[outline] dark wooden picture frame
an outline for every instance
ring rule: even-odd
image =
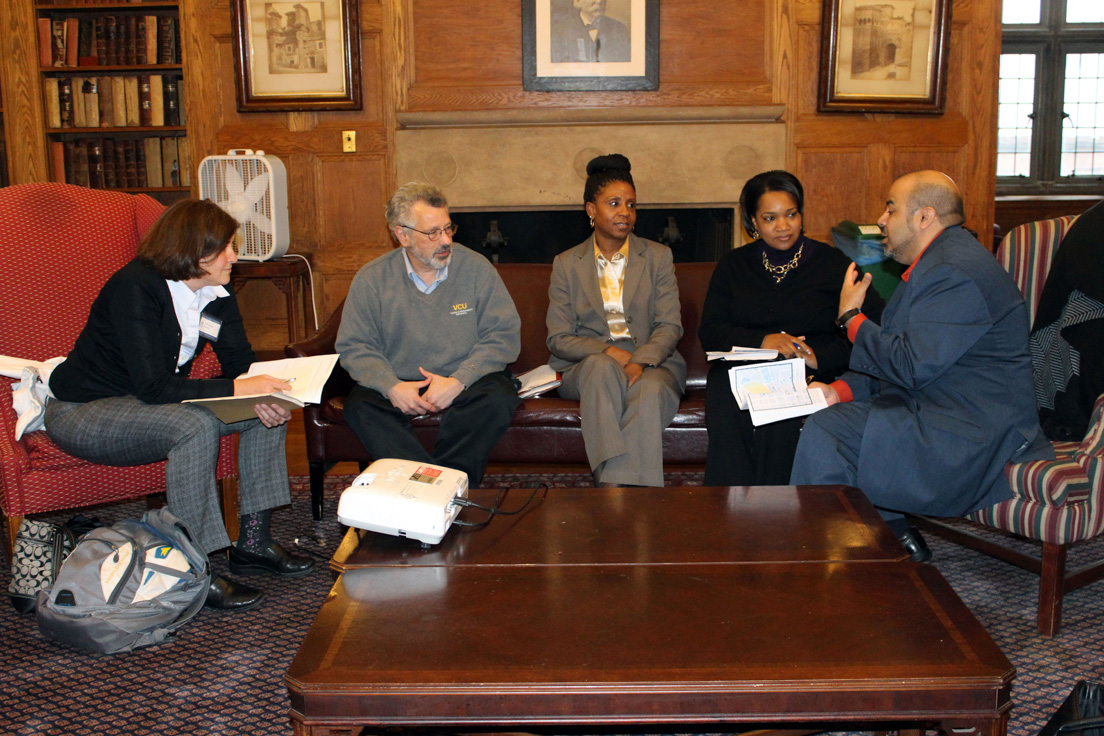
[[[823,0],[818,110],[822,112],[869,112],[942,114],[945,104],[952,0]]]
[[[564,48],[561,37],[572,30],[563,22],[565,9],[572,6],[571,0],[522,0],[522,65],[524,90],[537,91],[601,91],[656,90],[659,85],[659,0],[620,0],[619,4],[630,10],[623,16],[630,22],[624,23],[612,15],[607,16],[621,35],[628,33],[628,44],[618,46],[629,59],[608,61],[590,59],[573,61],[553,58]],[[562,30],[554,40],[556,29]]]
[[[307,0],[297,3],[284,0],[230,0],[236,88],[238,112],[362,110],[359,0]],[[278,36],[283,29],[291,29],[291,11],[305,15],[297,20],[299,33],[288,35],[288,44],[278,44]],[[318,40],[302,41],[304,35],[310,35],[312,26]],[[298,64],[316,66],[309,71],[296,71]],[[310,9],[319,9],[321,18],[310,19]],[[268,18],[283,26],[274,30],[268,27]],[[277,49],[282,63],[270,61]],[[332,49],[335,40],[341,45]]]

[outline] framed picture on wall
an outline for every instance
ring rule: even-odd
[[[951,9],[951,0],[823,0],[821,57],[818,97],[818,111],[914,113],[940,113],[944,112]]]
[[[362,109],[360,66],[359,0],[303,0],[299,2],[274,2],[270,0],[231,0],[232,35],[237,86],[237,109],[241,112],[264,111],[356,110]]]
[[[525,90],[546,91],[593,91],[656,90],[659,84],[659,0],[522,0],[522,23],[523,85]]]

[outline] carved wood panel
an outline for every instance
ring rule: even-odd
[[[775,17],[775,0],[736,1],[685,0],[661,3],[660,89],[653,92],[596,93],[592,92],[564,93],[526,92],[522,89],[521,13],[519,0],[485,0],[476,4],[450,0],[406,0],[413,6],[412,48],[407,50],[415,68],[405,110],[419,111],[495,109],[542,106],[573,107],[716,105],[768,104],[772,102],[770,33]]]
[[[823,225],[817,202],[820,194],[807,183],[821,180],[823,175],[809,167],[819,166],[832,148],[851,153],[857,145],[867,148],[864,164],[853,158],[855,168],[838,172],[848,187],[865,187],[863,212],[874,218],[881,212],[890,183],[901,174],[920,169],[943,170],[955,179],[964,193],[968,225],[982,233],[991,231],[994,217],[995,163],[996,85],[1000,46],[999,2],[995,0],[954,0],[953,9],[946,111],[941,115],[918,115],[817,113],[816,106],[821,28],[819,0],[796,0],[795,25],[797,64],[795,85],[791,93],[791,135],[794,172],[805,182],[813,211],[811,222],[819,230]],[[857,193],[832,192],[829,197],[853,199]],[[818,152],[813,157],[804,153],[811,148]]]
[[[878,213],[871,212],[869,205],[868,187],[869,177],[854,172],[868,172],[868,151],[866,147],[801,148],[797,152],[795,168],[803,172],[800,177],[805,191],[805,211],[803,222],[806,232],[813,238],[831,243],[830,229],[840,221],[846,219],[865,224],[873,222]]]
[[[294,112],[238,113],[237,108],[228,1],[208,2],[183,4],[189,109],[189,130],[196,162],[206,155],[222,154],[231,149],[261,149],[283,160],[288,174],[289,228],[292,237],[289,252],[310,256],[313,263],[315,295],[319,320],[325,320],[344,296],[352,273],[367,260],[390,247],[380,213],[393,176],[389,52],[389,36],[383,33],[386,9],[379,1],[361,1],[362,110],[350,112]],[[240,294],[241,307],[254,348],[266,351],[280,350],[286,341],[283,295],[267,285],[253,285]],[[346,130],[356,131],[357,152],[342,153],[342,132]]]

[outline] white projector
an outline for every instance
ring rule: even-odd
[[[386,458],[374,461],[341,495],[337,513],[339,520],[345,525],[391,535],[411,538],[426,544],[439,543],[461,509],[452,498],[468,496],[468,480],[465,473],[449,468],[413,461]]]

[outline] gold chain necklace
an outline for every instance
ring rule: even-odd
[[[787,263],[777,266],[772,266],[769,261],[765,252],[761,254],[764,268],[772,275],[776,283],[780,283],[790,271],[798,265],[803,249],[804,243],[802,242],[793,258]]]

